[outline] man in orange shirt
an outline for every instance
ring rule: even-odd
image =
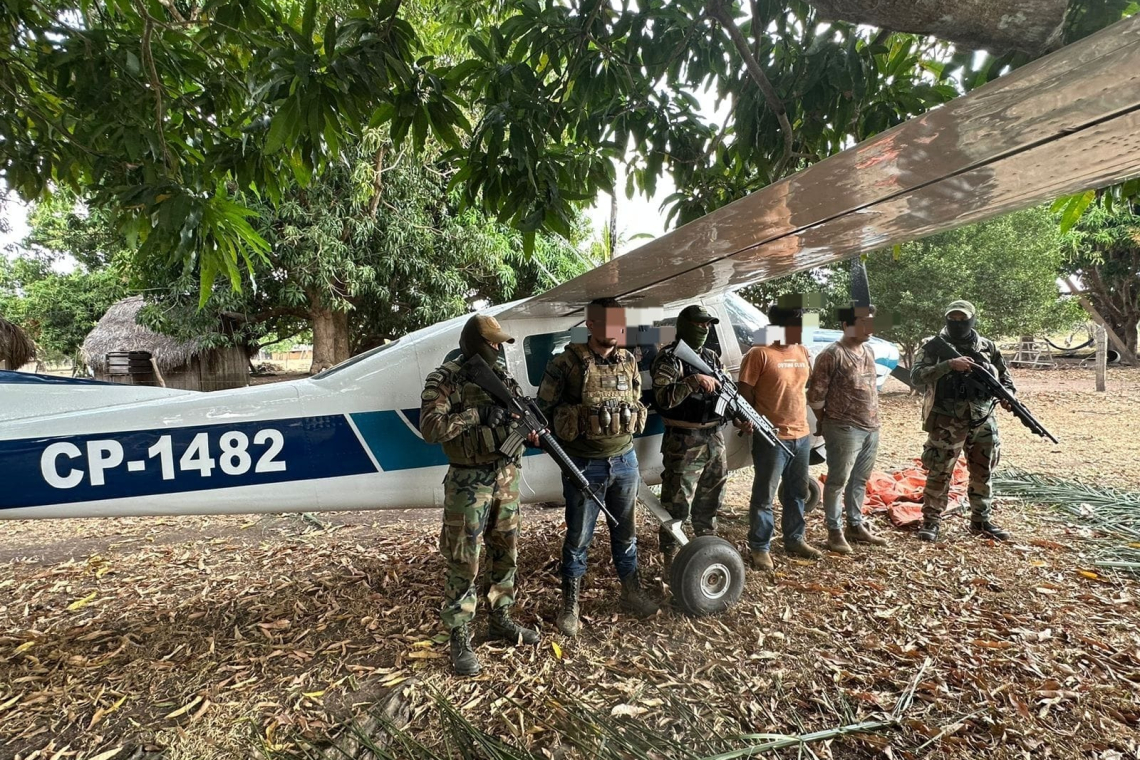
[[[782,329],[783,335],[764,346],[755,346],[744,356],[739,377],[739,387],[744,398],[778,428],[778,436],[794,451],[791,457],[781,447],[768,445],[760,436],[753,436],[752,450],[755,472],[750,504],[749,545],[753,567],[772,571],[773,565],[769,551],[774,526],[773,503],[782,478],[784,482],[782,504],[781,527],[787,554],[812,559],[819,559],[823,553],[806,543],[804,510],[808,489],[810,444],[810,430],[807,423],[805,390],[810,374],[810,354],[802,343],[803,309],[774,306],[768,310],[770,325]]]

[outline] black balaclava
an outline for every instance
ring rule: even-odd
[[[971,317],[966,320],[956,320],[946,319],[946,325],[947,335],[953,340],[959,342],[965,342],[972,339],[976,323],[976,317]]]

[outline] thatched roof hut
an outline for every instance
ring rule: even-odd
[[[35,345],[19,327],[0,316],[0,370],[16,370],[35,358]]]
[[[108,355],[146,353],[153,359],[166,386],[190,390],[214,390],[248,385],[248,361],[243,349],[236,347],[205,349],[196,341],[182,341],[154,332],[138,323],[137,319],[145,300],[140,296],[131,296],[112,305],[84,341],[82,348],[84,360],[99,379],[128,384],[158,384],[158,378],[137,373],[121,374],[109,359]]]

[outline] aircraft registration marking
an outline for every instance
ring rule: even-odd
[[[271,428],[258,430],[253,439],[254,445],[264,445],[255,465],[250,450],[250,438],[246,433],[233,430],[222,433],[218,439],[220,449],[216,458],[212,453],[210,432],[197,433],[178,459],[176,469],[173,439],[170,434],[162,435],[147,451],[149,459],[158,459],[162,480],[172,480],[180,473],[196,472],[202,477],[211,477],[216,467],[224,475],[243,475],[255,466],[255,472],[285,472],[287,463],[276,459],[285,445],[281,431]],[[86,476],[92,485],[105,485],[105,472],[124,463],[124,445],[114,438],[87,440],[85,452],[71,441],[60,441],[48,445],[41,456],[40,469],[46,483],[53,488],[68,489],[80,485]],[[126,463],[127,472],[145,472],[147,460],[132,460]],[[86,461],[86,470],[73,464],[77,459]]]
[[[377,469],[344,414],[282,419],[30,439],[0,440],[0,469],[19,474],[13,488],[0,489],[0,509],[134,497],[372,473]]]

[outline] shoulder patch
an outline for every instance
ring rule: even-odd
[[[434,387],[426,387],[421,394],[421,401],[433,401],[440,397],[440,392]]]

